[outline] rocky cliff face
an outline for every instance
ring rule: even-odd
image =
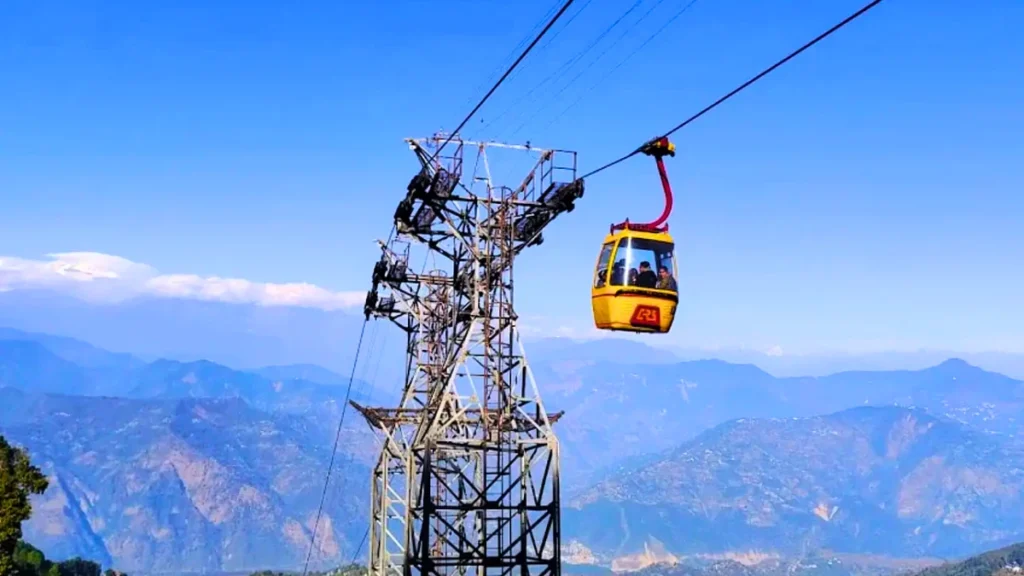
[[[636,554],[657,540],[672,554],[749,551],[795,554],[817,549],[896,556],[958,556],[1024,538],[1024,450],[1011,438],[971,431],[959,423],[934,418],[921,411],[890,407],[853,409],[828,416],[792,419],[739,420],[719,426],[635,469],[613,475],[572,500],[564,513],[563,526],[591,549],[610,558]]]
[[[0,389],[0,403],[4,408],[3,434],[27,448],[51,479],[52,488],[34,502],[36,513],[26,525],[26,538],[54,557],[82,555],[130,572],[224,571],[301,567],[310,542],[330,449],[309,419],[259,412],[239,400],[135,400],[39,395]],[[329,491],[317,541],[316,564],[337,565],[351,555],[365,528],[367,468],[347,450],[339,457],[339,473]],[[346,448],[355,439],[350,432],[341,441]]]

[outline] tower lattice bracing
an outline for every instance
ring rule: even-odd
[[[584,188],[576,178],[576,155],[572,152],[463,141],[456,136],[437,154],[441,135],[408,142],[422,166],[395,213],[395,232],[382,248],[366,303],[366,317],[388,318],[407,333],[406,382],[398,408],[370,408],[353,403],[382,438],[382,449],[373,473],[369,568],[371,576],[473,574],[560,575],[559,447],[552,426],[560,415],[545,410],[519,340],[514,305],[513,262],[522,249],[542,242],[541,231],[558,215],[571,209]],[[494,184],[488,152],[527,158],[525,177],[513,188]],[[467,178],[464,160],[473,162]],[[424,263],[417,273],[411,262]]]

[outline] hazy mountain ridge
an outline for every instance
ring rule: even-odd
[[[11,328],[0,327],[0,341],[26,341],[38,343],[51,353],[65,360],[86,368],[134,368],[144,365],[144,361],[130,354],[111,352],[74,338],[46,334],[25,332]]]
[[[986,371],[955,359],[921,371],[853,372],[818,378],[776,378],[752,365],[737,365],[715,360],[708,360],[652,365],[626,365],[619,363],[591,363],[566,369],[547,366],[537,368],[547,406],[556,409],[566,408],[566,415],[559,423],[558,434],[566,448],[563,452],[569,481],[592,481],[619,466],[622,459],[666,450],[712,427],[737,418],[803,417],[829,413],[863,405],[917,407],[936,415],[948,417],[984,431],[1011,434],[1019,430],[1024,421],[1024,382]]]
[[[142,359],[166,358],[187,362],[205,359],[218,363],[246,369],[255,369],[264,366],[312,363],[347,375],[351,365],[362,316],[341,311],[327,311],[311,308],[224,303],[182,299],[138,297],[115,304],[98,304],[46,290],[16,290],[0,293],[0,325],[32,333],[58,334],[86,341],[101,348],[128,352]],[[382,375],[389,383],[399,372],[389,370],[391,366],[401,367],[402,348],[383,350],[396,362],[382,362]]]
[[[760,550],[790,555],[817,549],[901,557],[958,556],[1024,539],[1024,446],[1007,437],[973,431],[956,422],[934,418],[923,411],[894,407],[853,409],[826,416],[791,419],[737,420],[717,427],[663,455],[658,461],[603,481],[567,503],[562,526],[596,554],[615,557],[638,553],[653,538],[673,554]]]
[[[138,298],[114,305],[92,303],[47,290],[17,290],[0,293],[0,326],[9,326],[26,331],[61,335],[82,339],[105,349],[125,351],[147,360],[165,358],[187,361],[205,359],[249,371],[265,365],[315,364],[348,375],[362,318],[358,312],[326,311],[308,308],[268,307],[254,305],[167,299]],[[807,355],[775,354],[739,349],[699,350],[649,346],[650,339],[643,342],[613,338],[578,341],[561,338],[527,338],[526,349],[531,361],[541,363],[564,351],[578,360],[586,358],[601,360],[613,357],[622,363],[646,364],[717,358],[736,364],[753,363],[776,375],[825,375],[848,370],[891,370],[929,367],[951,357],[962,357],[976,365],[1024,379],[1024,354],[927,350],[912,352],[858,353],[829,352]],[[390,383],[401,378],[403,347],[396,345],[382,348],[381,378]]]
[[[83,555],[131,572],[245,570],[270,567],[296,568],[305,557],[330,450],[309,418],[260,412],[237,399],[138,400],[31,394],[9,388],[0,390],[0,425],[5,436],[29,449],[34,461],[51,477],[53,487],[33,502],[37,512],[26,525],[26,538],[54,557]],[[335,479],[327,503],[321,532],[324,561],[336,564],[353,550],[365,527],[367,467],[345,449],[355,441],[349,433],[342,439],[341,472]]]
[[[1022,573],[1024,566],[1024,542],[991,551],[961,561],[928,568],[916,576],[992,576],[996,574],[1003,576],[1008,576]]]
[[[23,335],[34,339],[0,339],[0,386],[10,386],[29,391],[71,395],[137,398],[240,398],[259,409],[297,414],[313,414],[331,420],[337,420],[346,397],[347,386],[328,385],[302,379],[272,379],[255,372],[238,371],[209,361],[182,362],[171,360],[159,360],[149,363],[140,361],[105,363],[98,367],[82,366],[66,359],[53,352],[38,335]],[[353,380],[349,398],[357,401],[374,403],[384,401],[386,397],[363,380]],[[116,355],[98,349],[93,356]],[[286,373],[291,369],[285,367],[271,370]]]

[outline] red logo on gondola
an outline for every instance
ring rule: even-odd
[[[654,306],[638,305],[634,310],[630,323],[635,326],[639,326],[655,328],[660,328],[660,309]]]

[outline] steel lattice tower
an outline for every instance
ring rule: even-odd
[[[396,235],[381,243],[382,255],[373,272],[373,286],[367,296],[365,315],[390,319],[408,334],[405,388],[398,408],[369,408],[353,403],[384,441],[381,453],[373,472],[369,569],[371,576],[424,575],[560,575],[559,445],[551,426],[561,414],[546,413],[517,334],[512,263],[525,247],[542,243],[541,230],[558,215],[572,209],[584,186],[577,180],[575,152],[463,141],[456,136],[447,144],[448,155],[435,152],[443,136],[407,140],[422,166],[395,212]],[[488,153],[498,148],[507,154],[531,155],[531,168],[516,188],[493,185]],[[409,262],[414,250],[422,251],[431,268],[415,274]],[[467,182],[463,180],[464,154],[472,157],[474,170]]]

